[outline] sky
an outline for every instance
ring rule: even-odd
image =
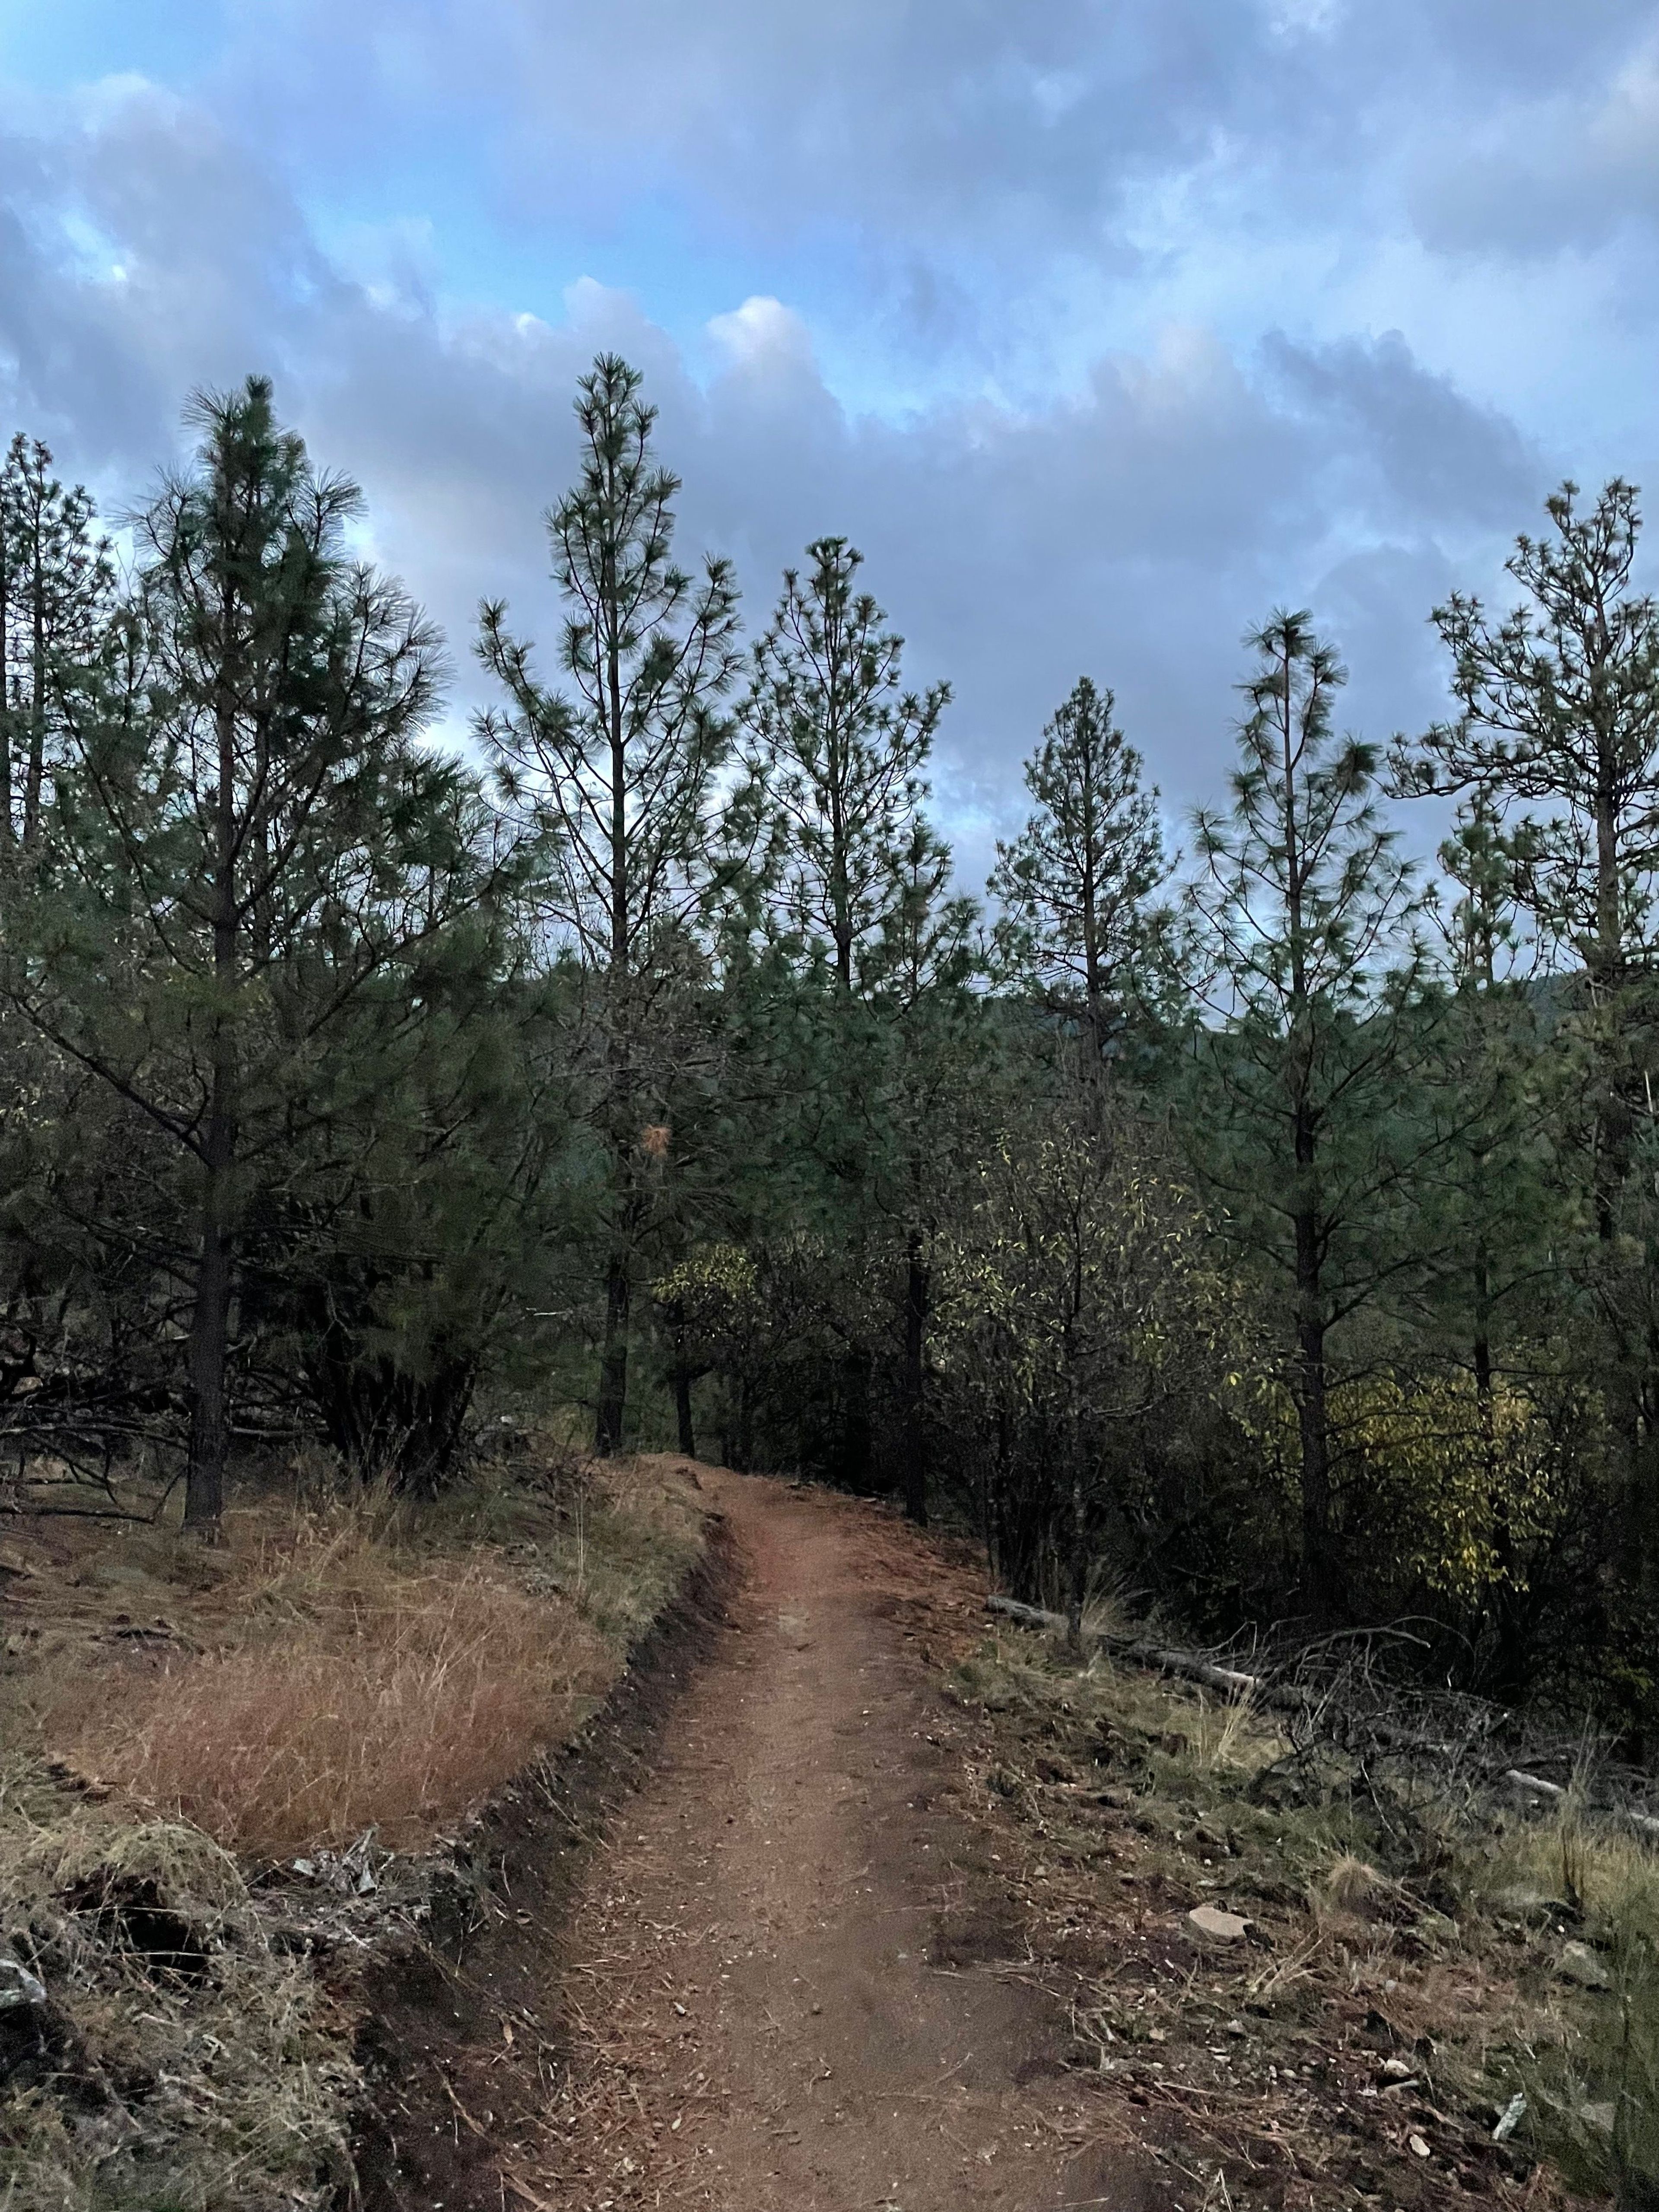
[[[645,372],[664,458],[682,477],[678,549],[733,556],[757,629],[811,538],[846,534],[907,647],[908,673],[954,687],[935,762],[938,806],[971,884],[1022,816],[1019,764],[1079,674],[1108,686],[1173,816],[1224,794],[1248,632],[1277,605],[1309,606],[1351,667],[1347,719],[1367,737],[1421,727],[1443,709],[1445,671],[1428,610],[1454,586],[1504,597],[1503,556],[1560,479],[1653,481],[1659,453],[1659,0],[0,0],[0,423],[36,434],[118,514],[185,451],[187,395],[264,371],[318,459],[364,485],[371,551],[403,577],[451,636],[455,729],[485,691],[469,651],[480,598],[506,597],[516,629],[556,635],[540,517],[574,471],[574,380],[599,349],[619,349]]]

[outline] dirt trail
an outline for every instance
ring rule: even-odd
[[[611,1847],[597,1858],[571,1923],[563,2014],[576,2050],[557,2144],[526,2193],[560,2205],[714,2207],[723,2212],[956,2212],[1139,2207],[1156,2200],[1121,2152],[1091,2142],[1086,2089],[1060,2069],[1065,2022],[1007,1954],[1018,1943],[987,1838],[951,1803],[963,1771],[925,1641],[943,1606],[968,1623],[980,1593],[904,1529],[850,1502],[764,1480],[704,1471],[736,1539],[744,1572],[726,1631],[676,1708],[655,1774],[618,1814]]]

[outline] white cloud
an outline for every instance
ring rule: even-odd
[[[814,361],[811,336],[803,318],[774,297],[752,295],[733,311],[712,317],[705,327],[733,367],[762,370],[811,368]]]
[[[940,787],[982,844],[1026,746],[1083,669],[1116,687],[1130,732],[1175,797],[1212,790],[1227,757],[1240,632],[1278,600],[1307,603],[1347,634],[1356,720],[1378,731],[1434,712],[1438,674],[1425,612],[1451,580],[1489,580],[1508,532],[1528,523],[1555,467],[1492,396],[1505,356],[1533,363],[1535,426],[1563,390],[1587,416],[1615,325],[1585,256],[1574,276],[1434,246],[1455,178],[1423,167],[1419,149],[1480,94],[1495,137],[1544,96],[1599,125],[1631,208],[1655,78],[1614,0],[1577,52],[1544,0],[1439,0],[1299,15],[1294,73],[1258,0],[1180,0],[1142,11],[1076,0],[1042,11],[919,0],[811,14],[722,0],[699,12],[638,0],[599,13],[518,0],[404,0],[323,10],[297,0],[247,15],[263,99],[240,108],[230,59],[205,103],[132,81],[20,121],[0,145],[0,382],[13,416],[56,439],[67,463],[126,497],[174,447],[185,391],[265,367],[323,459],[363,477],[378,546],[450,627],[463,679],[477,597],[506,593],[532,635],[555,629],[539,516],[574,469],[573,383],[596,349],[617,347],[645,369],[667,461],[684,477],[683,543],[732,550],[757,619],[810,536],[851,534],[922,676],[954,679]],[[326,179],[429,121],[429,113],[497,125],[513,158],[491,177],[501,239],[549,206],[575,210],[576,241],[520,283],[505,250],[488,287],[447,283],[440,202],[307,221]],[[675,337],[655,293],[626,289],[630,222],[657,240],[659,202],[690,241]]]

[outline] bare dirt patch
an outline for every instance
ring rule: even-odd
[[[730,1542],[718,1521],[710,1523],[706,1550],[679,1592],[635,1645],[611,1696],[573,1742],[517,1778],[456,1847],[426,1917],[382,1948],[356,1983],[363,2019],[356,2051],[366,2086],[354,2147],[362,2212],[414,2212],[441,2203],[447,2212],[496,2212],[511,2194],[532,2205],[542,2200],[528,2168],[539,2166],[549,2100],[566,2067],[558,2004],[572,1902],[604,1845],[605,1829],[649,1782],[663,1731],[692,1672],[718,1639],[733,1571]]]
[[[878,1508],[807,1488],[702,1469],[730,1587],[678,1610],[575,1760],[496,1808],[445,1921],[383,1983],[370,2066],[383,2090],[362,2169],[368,2212],[477,2212],[514,2203],[538,2212],[1076,2212],[1550,2211],[1576,2202],[1522,2136],[1494,2144],[1492,2124],[1553,2013],[1523,1985],[1538,1954],[1467,1942],[1437,1899],[1447,1878],[1428,1862],[1408,1875],[1370,1863],[1353,1821],[1278,1801],[1270,1724],[1128,1669],[1104,1677],[1021,1632],[987,1635],[981,1571]]]
[[[1065,2070],[1072,2038],[1065,2008],[1031,1971],[1023,1913],[989,1839],[964,1809],[972,1721],[941,1693],[940,1670],[977,1632],[983,1580],[872,1507],[769,1481],[705,1474],[741,1552],[745,1576],[726,1630],[678,1708],[659,1767],[621,1811],[617,1835],[579,1896],[568,1938],[563,2014],[570,2057],[539,2145],[526,2147],[514,2181],[531,2204],[714,2206],[725,2212],[864,2206],[947,2212],[978,2206],[1148,2208],[1170,2203],[1162,2177],[1109,2125],[1092,2088]]]

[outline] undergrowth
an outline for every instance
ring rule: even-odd
[[[568,1453],[533,1444],[435,1506],[415,1509],[370,1494],[342,1500],[316,1474],[237,1506],[211,1552],[155,1526],[21,1525],[0,1557],[9,1602],[0,1748],[0,2212],[306,2212],[349,2191],[349,2113],[356,2089],[350,1966],[377,1932],[377,1893],[338,1899],[315,1887],[346,1844],[371,1834],[382,1893],[419,1911],[420,1861],[386,1859],[440,1844],[509,1777],[570,1736],[600,1700],[636,1636],[678,1585],[702,1543],[702,1514],[677,1462],[583,1465]]]
[[[128,1821],[115,1809],[66,1799],[36,1765],[15,1759],[0,1781],[0,1914],[8,1955],[27,1966],[46,1999],[0,2011],[5,2095],[0,2143],[0,2205],[21,2212],[255,2212],[321,2205],[349,2173],[347,2116],[356,2077],[331,2004],[309,1961],[278,1952],[234,1860],[198,1829],[171,1821]]]
[[[956,1695],[991,1718],[998,1758],[984,1774],[986,1815],[1018,1845],[1030,1942],[1072,2014],[1079,2063],[1133,2084],[1132,2095],[1176,2112],[1211,2164],[1199,2163],[1218,2203],[1437,2207],[1455,2200],[1544,2207],[1582,2191],[1634,2212],[1659,2209],[1659,1855],[1634,1832],[1589,1814],[1578,1791],[1538,1814],[1417,1758],[1362,1755],[1287,1729],[1280,1717],[1097,1655],[1085,1668],[1058,1642],[1016,1632],[990,1638],[952,1679]],[[1201,1941],[1188,1916],[1209,1903],[1247,1923],[1240,1942]]]

